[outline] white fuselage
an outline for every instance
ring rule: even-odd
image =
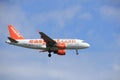
[[[43,39],[20,39],[22,40],[18,40],[17,39],[18,43],[14,43],[8,40],[7,39],[6,43],[10,43],[9,44],[23,47],[27,48],[36,49],[47,50],[46,45],[46,44]],[[82,40],[78,39],[53,39],[58,43],[65,43],[66,45],[66,49],[81,49],[88,48],[90,45]]]

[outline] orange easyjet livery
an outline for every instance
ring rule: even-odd
[[[49,36],[42,32],[39,32],[39,35],[40,33],[42,39],[26,39],[21,35],[17,29],[11,25],[8,25],[8,28],[10,36],[6,42],[7,43],[9,44],[18,46],[28,48],[42,50],[39,52],[48,52],[48,57],[52,57],[51,56],[52,51],[54,54],[63,55],[67,54],[66,53],[66,49],[72,50],[76,50],[76,54],[78,54],[78,49],[84,49],[90,47],[90,45],[83,40],[77,39],[53,39],[49,37]]]

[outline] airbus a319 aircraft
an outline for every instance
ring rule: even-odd
[[[42,50],[39,52],[48,52],[48,57],[52,57],[51,56],[52,51],[54,54],[63,55],[67,54],[66,53],[66,49],[72,50],[76,50],[76,54],[78,55],[78,49],[84,49],[90,47],[90,45],[83,40],[77,39],[53,39],[49,37],[49,36],[42,32],[39,32],[39,35],[40,33],[42,39],[26,39],[21,35],[17,29],[11,25],[8,25],[8,29],[10,36],[6,42],[6,43],[17,46],[28,48]]]

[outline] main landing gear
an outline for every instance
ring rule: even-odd
[[[51,51],[49,49],[48,53],[49,51],[48,57],[51,57]]]
[[[49,52],[48,57],[51,57],[51,53],[50,54]]]
[[[48,51],[48,56],[49,57],[51,57],[52,56],[51,51]],[[46,50],[42,50],[44,51],[39,51],[40,53],[43,52],[47,52]]]

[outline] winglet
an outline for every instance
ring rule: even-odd
[[[17,29],[14,29],[16,28],[11,25],[8,25],[8,27],[9,33],[11,38],[16,40],[17,39],[25,39],[19,32]]]

